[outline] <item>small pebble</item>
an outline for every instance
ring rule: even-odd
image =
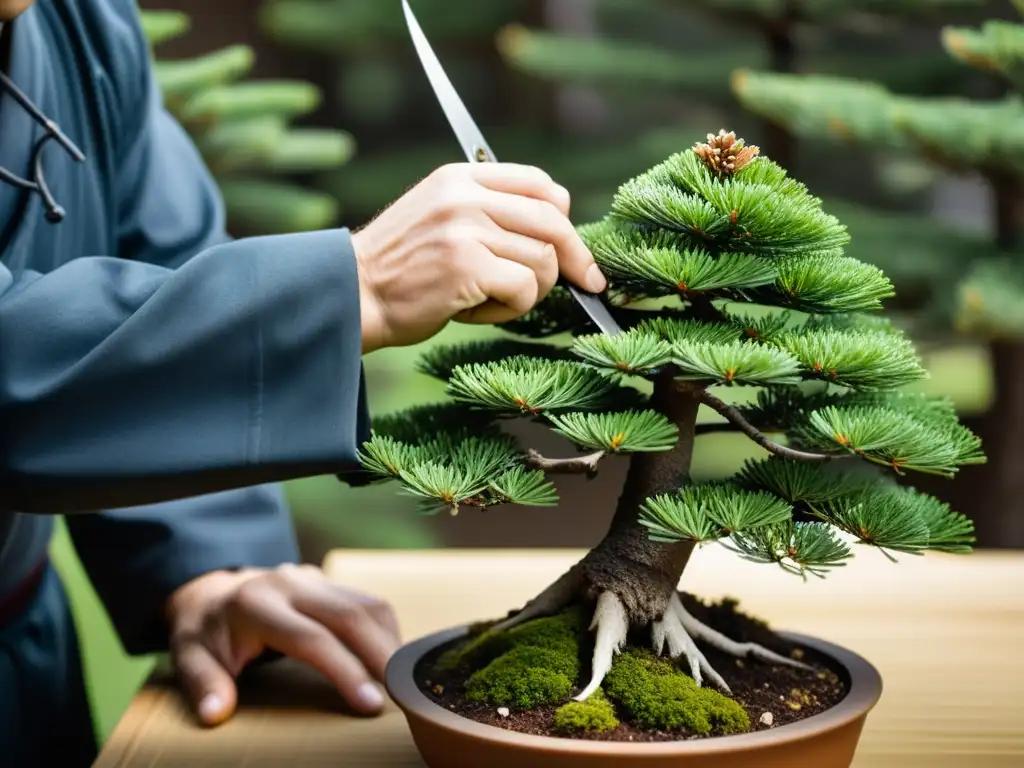
[[[771,712],[766,711],[760,716],[759,721],[762,724],[768,726],[772,726],[774,718]]]
[[[502,717],[508,717],[510,714],[510,710],[506,707],[499,707],[497,710],[497,714]]]
[[[798,661],[803,659],[805,655],[803,649],[799,648],[794,648],[790,654],[791,658]]]

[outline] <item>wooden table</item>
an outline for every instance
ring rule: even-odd
[[[706,596],[735,595],[745,608],[784,628],[814,634],[854,649],[878,666],[886,683],[882,700],[868,721],[854,766],[861,768],[1024,768],[1024,553],[911,557],[893,565],[878,552],[864,551],[847,567],[825,581],[804,582],[771,566],[748,564],[716,545],[697,552],[684,579],[685,588]],[[229,767],[352,766],[423,768],[400,713],[393,705],[379,719],[351,719],[340,712],[338,698],[313,674],[284,661],[260,671],[243,688],[240,710],[231,722],[212,731],[196,728],[177,694],[158,674],[135,699],[97,761],[97,768]],[[447,551],[427,552],[336,551],[327,558],[324,568],[332,578],[388,599],[395,605],[406,639],[449,626],[502,613],[533,595],[581,554],[574,551]]]

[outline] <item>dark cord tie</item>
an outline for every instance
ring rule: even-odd
[[[33,176],[32,180],[22,178],[0,166],[0,180],[20,188],[39,194],[45,207],[45,218],[52,223],[59,223],[65,217],[65,211],[54,199],[46,182],[42,166],[42,151],[47,142],[52,139],[61,145],[76,162],[84,162],[86,158],[79,148],[65,135],[53,121],[49,120],[5,74],[0,71],[0,87],[12,96],[46,132],[34,145],[30,166]]]

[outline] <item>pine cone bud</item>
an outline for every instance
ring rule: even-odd
[[[726,178],[736,173],[749,164],[760,152],[759,147],[753,145],[745,146],[743,139],[738,139],[734,131],[727,132],[723,129],[716,135],[707,133],[707,143],[696,143],[692,149],[715,175],[720,179]]]

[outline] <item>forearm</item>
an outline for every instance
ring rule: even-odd
[[[49,274],[4,284],[0,273],[0,447],[0,508],[42,513],[70,513],[139,505],[310,475],[342,472],[355,466],[357,449],[368,427],[362,383],[358,280],[349,236],[344,230],[244,240],[208,249],[177,270],[116,259],[78,259]]]

